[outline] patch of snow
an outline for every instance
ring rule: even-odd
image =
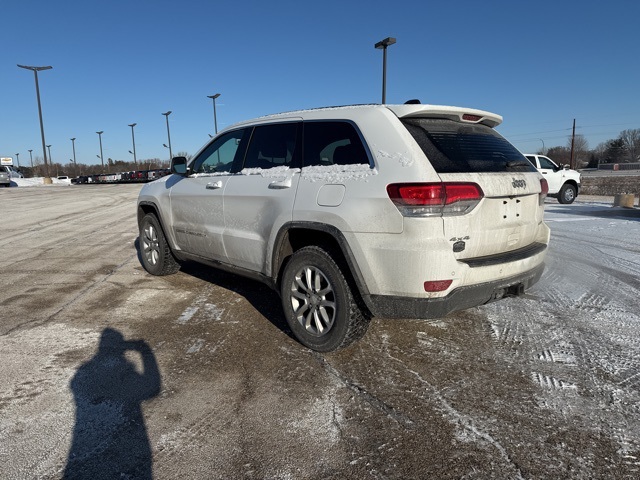
[[[220,171],[222,172],[203,173],[199,173],[193,174],[189,177],[194,178],[215,177],[220,176],[227,176],[231,175],[229,171]]]
[[[245,175],[260,175],[264,178],[280,178],[285,177],[289,174],[292,175],[296,173],[300,172],[300,169],[294,168],[293,169],[287,166],[280,166],[267,169],[257,168],[245,168],[241,170],[240,174]]]
[[[41,187],[64,186],[68,186],[72,184],[69,179],[60,180],[54,177],[51,178],[52,182],[51,184],[44,184],[44,177],[36,177],[32,178],[11,178],[12,186],[23,187]]]
[[[321,181],[328,183],[338,183],[350,180],[365,180],[372,176],[379,174],[376,168],[372,168],[367,164],[359,164],[355,165],[341,165],[319,166],[311,166],[302,168],[301,178],[312,182]]]
[[[406,155],[406,153],[398,152],[391,154],[382,150],[378,150],[377,155],[378,153],[378,158],[382,158],[394,160],[398,161],[403,167],[409,167],[414,164],[414,159]]]
[[[333,397],[333,393],[331,392],[322,398],[318,398],[304,409],[304,415],[290,422],[288,427],[297,434],[307,437],[312,437],[317,440],[334,444],[339,441],[341,433],[341,425],[344,420],[344,415],[341,407]]]

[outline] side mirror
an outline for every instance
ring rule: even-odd
[[[174,173],[180,175],[187,175],[187,157],[177,156],[179,157],[173,157],[171,161],[171,165],[170,169],[171,173]]]
[[[568,170],[570,169],[570,165],[566,164],[564,165],[563,166],[564,170]]]

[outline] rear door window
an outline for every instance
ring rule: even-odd
[[[438,173],[497,172],[535,172],[534,168],[519,151],[493,129],[481,124],[468,124],[446,119],[410,118],[401,120],[417,142],[434,168]]]
[[[351,123],[344,121],[309,121],[304,123],[304,166],[356,165],[361,164],[370,164],[368,156],[356,128]]]
[[[293,168],[300,166],[300,148],[298,138],[301,122],[294,123],[272,124],[258,126],[254,129],[247,152],[243,168],[247,169],[254,168],[267,169],[284,166]]]

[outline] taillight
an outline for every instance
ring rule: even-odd
[[[544,199],[545,199],[547,195],[549,190],[548,183],[546,179],[542,178],[540,181],[541,186],[541,190],[539,198],[539,205],[543,205],[544,203]]]
[[[417,217],[426,216],[448,216],[463,215],[472,211],[484,196],[482,189],[476,183],[411,183],[391,184],[386,187],[389,196],[403,216]]]

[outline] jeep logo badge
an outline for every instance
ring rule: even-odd
[[[524,180],[520,180],[513,178],[512,179],[512,186],[515,188],[526,188],[526,181]]]

